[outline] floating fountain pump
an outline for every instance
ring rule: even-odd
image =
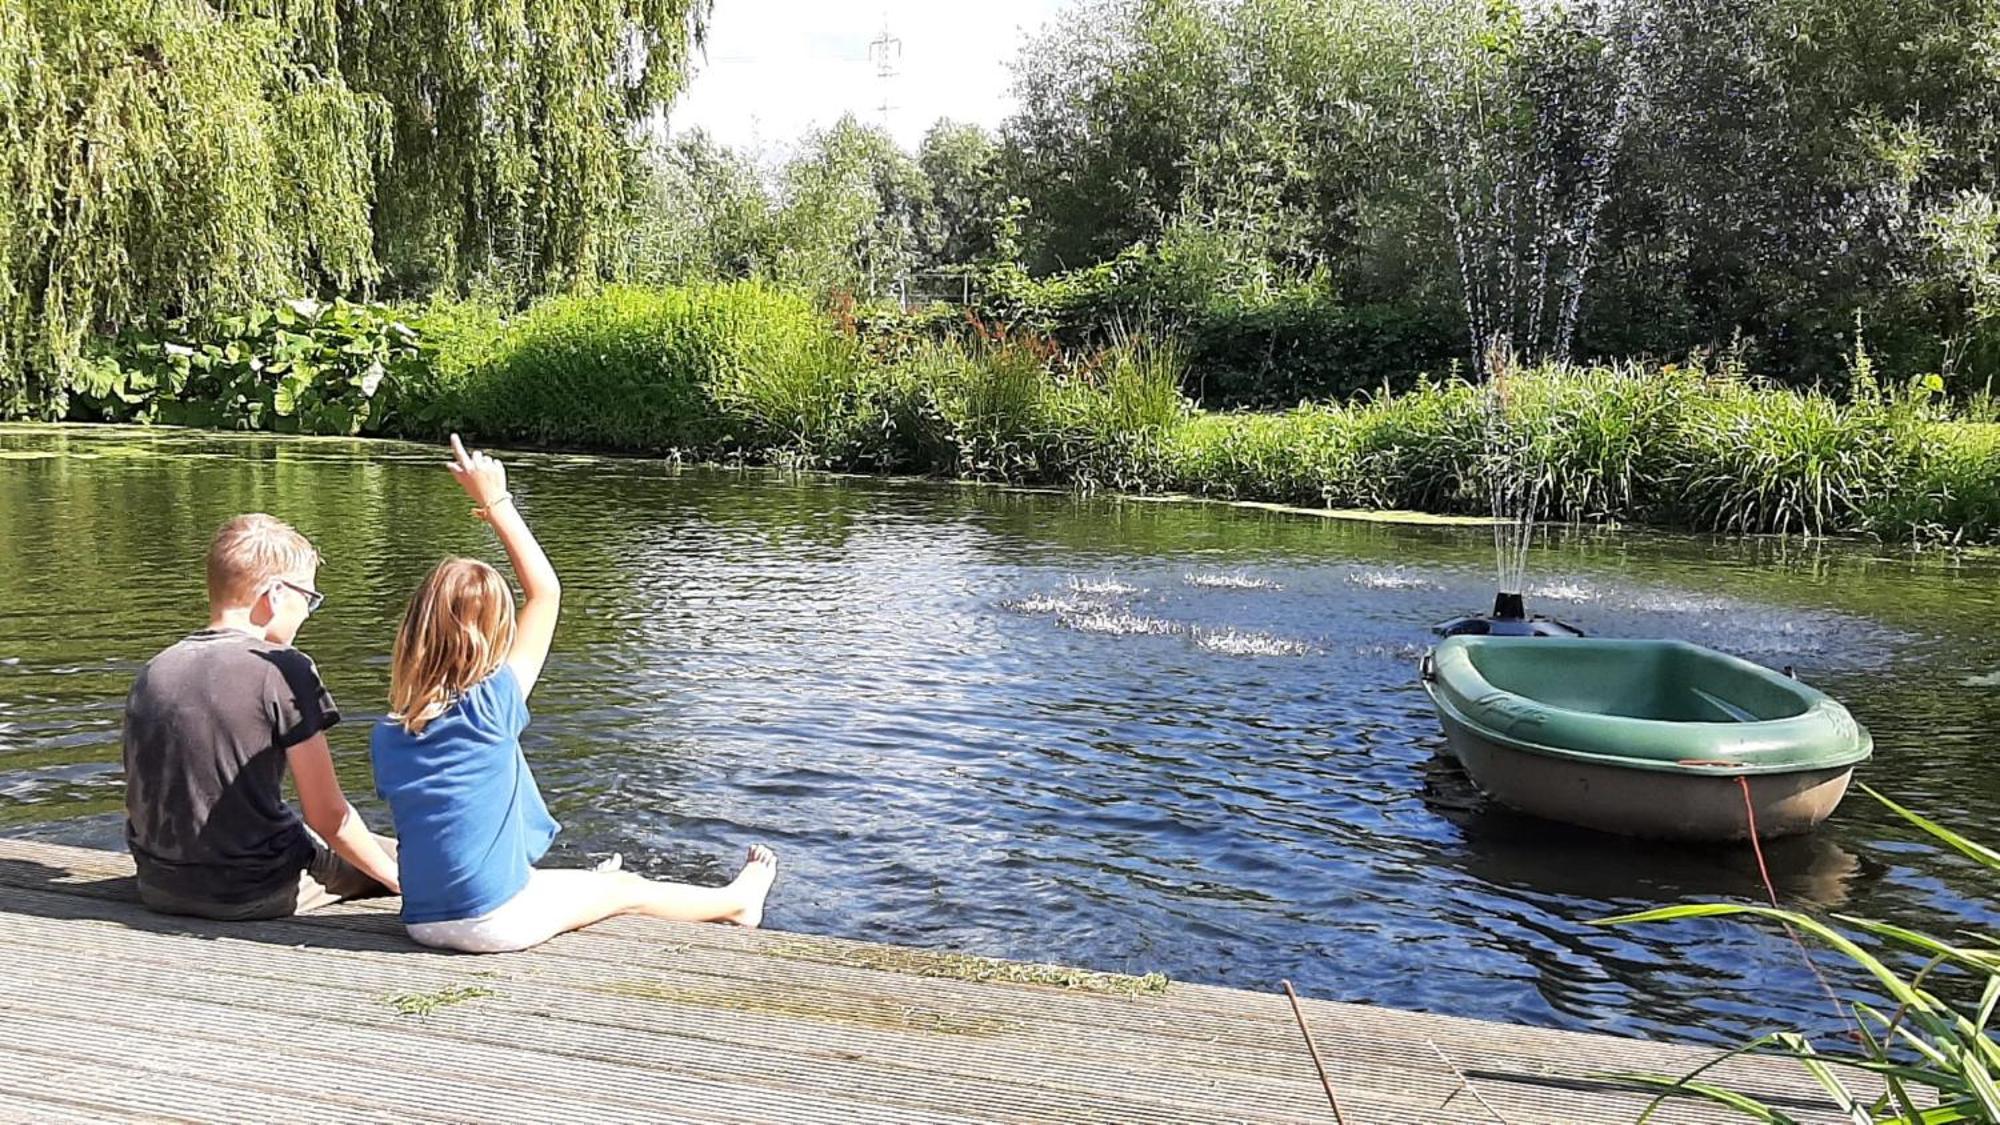
[[[1581,637],[1586,635],[1582,629],[1544,615],[1527,615],[1522,593],[1498,592],[1491,614],[1463,616],[1433,625],[1433,632],[1443,636],[1474,635],[1565,637]]]

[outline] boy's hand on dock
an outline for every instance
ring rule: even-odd
[[[454,477],[472,499],[476,507],[474,512],[484,518],[492,507],[510,499],[504,466],[494,458],[482,452],[469,451],[454,432],[449,440],[454,458],[450,468]]]

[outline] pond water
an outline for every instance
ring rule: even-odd
[[[637,870],[686,879],[722,879],[751,839],[771,842],[787,862],[767,919],[775,927],[1273,990],[1284,977],[1316,996],[1547,1025],[1716,1042],[1782,1023],[1825,1032],[1838,1024],[1829,1002],[1785,937],[1723,920],[1604,932],[1587,920],[1660,903],[1763,896],[1748,846],[1694,848],[1624,841],[1519,818],[1485,805],[1449,760],[1414,670],[1432,622],[1490,602],[1491,539],[1485,529],[1348,522],[1221,506],[1090,499],[931,483],[695,470],[636,460],[525,454],[510,459],[515,490],[563,577],[568,602],[525,746],[563,830],[559,860],[616,850]],[[327,604],[301,634],[349,717],[331,736],[350,793],[374,825],[388,827],[366,772],[366,727],[382,711],[393,621],[424,572],[447,552],[501,557],[431,449],[382,443],[124,430],[0,428],[0,830],[117,846],[121,699],[138,664],[203,620],[200,559],[208,534],[229,514],[266,509],[294,522],[322,548]],[[1987,835],[2000,783],[1987,758],[2000,717],[2000,565],[1987,558],[1840,545],[1563,532],[1534,553],[1531,603],[1606,635],[1675,635],[1798,672],[1847,702],[1879,740],[1863,778],[1937,818]],[[1929,928],[2000,923],[1985,885],[1857,793],[1819,834],[1769,848],[1776,888],[1789,905],[1862,914]]]

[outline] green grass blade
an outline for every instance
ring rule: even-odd
[[[1920,1111],[1910,1111],[1906,1116],[1905,1120],[1916,1125],[1955,1125],[1962,1122],[1984,1122],[1992,1119],[1973,1116],[1969,1111],[1969,1103],[1957,1102]]]
[[[1901,1078],[1893,1075],[1883,1075],[1883,1081],[1889,1097],[1893,1100],[1901,1115],[1906,1119],[1912,1121],[1923,1121],[1925,1112],[1919,1110]]]
[[[1885,1088],[1885,1097],[1892,1100],[1906,1119],[1913,1121],[1921,1119],[1921,1115],[1900,1074],[1890,1072],[1886,1046],[1868,1026],[1870,1019],[1887,1028],[1889,1019],[1864,1003],[1854,1003],[1855,1017],[1854,1026],[1862,1041],[1867,1059],[1853,1060],[1847,1064],[1872,1070],[1881,1077]]]
[[[1689,1086],[1695,1078],[1711,1069],[1739,1056],[1754,1053],[1777,1041],[1777,1036],[1769,1035],[1756,1038],[1711,1059],[1676,1079],[1666,1079],[1661,1076],[1639,1076],[1617,1073],[1608,1073],[1591,1076],[1617,1081],[1625,1081],[1637,1078],[1647,1085],[1663,1082],[1674,1088]],[[1635,1125],[1644,1125],[1672,1093],[1668,1091],[1656,1096],[1636,1120]]]
[[[1929,1014],[1934,1010],[1933,1002],[1905,981],[1880,960],[1848,938],[1818,920],[1796,912],[1744,904],[1710,903],[1669,907],[1593,921],[1593,925],[1613,926],[1692,918],[1749,915],[1778,921],[1812,934],[1875,977],[1889,995],[1914,1012]]]
[[[1985,973],[2000,970],[2000,953],[1949,945],[1939,939],[1892,924],[1837,913],[1835,918],[1851,926],[1924,952],[1942,960],[1958,963],[1978,972]]]
[[[1960,1063],[1969,1091],[1976,1100],[1989,1121],[2000,1122],[2000,1086],[1984,1060],[1976,1056],[1976,1051],[1964,1050]]]
[[[1611,1074],[1601,1076],[1642,1087],[1662,1090],[1660,1095],[1639,1120],[1640,1125],[1651,1115],[1653,1108],[1666,1098],[1678,1096],[1704,1099],[1729,1107],[1755,1120],[1772,1125],[1800,1125],[1795,1119],[1750,1097],[1709,1084],[1670,1079],[1661,1076],[1634,1074]]]
[[[1991,870],[2000,871],[2000,851],[1969,840],[1946,828],[1894,802],[1864,783],[1857,783],[1861,789],[1903,818],[1932,836]]]
[[[1874,1125],[1871,1116],[1829,1066],[1821,1060],[1805,1037],[1797,1033],[1787,1032],[1772,1036],[1773,1040],[1804,1067],[1833,1098],[1843,1114],[1855,1125]]]

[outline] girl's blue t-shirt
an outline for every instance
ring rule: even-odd
[[[405,924],[478,918],[502,905],[526,886],[533,863],[546,853],[559,827],[550,816],[520,747],[519,736],[530,718],[516,675],[506,666],[469,689],[415,736],[391,718],[380,720],[371,734],[371,758],[378,791],[390,807],[399,840],[398,862]]]

